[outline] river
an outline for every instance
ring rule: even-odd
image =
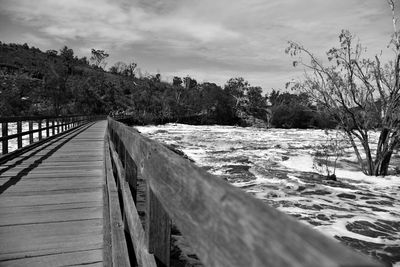
[[[398,267],[400,262],[400,174],[394,174],[384,177],[368,177],[358,170],[355,157],[350,146],[344,141],[337,145],[332,141],[341,136],[335,131],[286,129],[265,129],[228,126],[195,126],[180,124],[168,124],[160,126],[150,126],[136,127],[142,134],[180,149],[197,164],[215,175],[220,179],[224,179],[267,204],[295,217],[322,233],[356,249]],[[326,179],[326,166],[322,164],[326,160],[335,161],[336,157],[332,150],[327,154],[327,143],[332,144],[331,148],[342,147],[335,171],[337,181]],[[400,157],[398,150],[392,162],[391,169],[393,173],[400,164]],[[372,144],[377,138],[377,134],[371,136]],[[334,169],[332,166],[328,168],[331,173]]]

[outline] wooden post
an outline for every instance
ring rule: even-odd
[[[124,170],[126,166],[125,162],[126,164],[125,158],[126,154],[125,153],[126,150],[123,143],[121,139],[119,137],[118,141],[119,139],[118,146],[118,153],[122,163]]]
[[[46,137],[49,137],[50,133],[49,124],[49,118],[46,118]]]
[[[52,135],[55,135],[55,121],[56,120],[52,119]]]
[[[60,119],[58,118],[56,119],[57,125],[57,134],[60,133]]]
[[[2,142],[2,154],[4,155],[8,153],[8,139],[4,139]],[[7,122],[3,122],[2,125],[2,137],[7,137],[8,135],[8,124]]]
[[[42,120],[39,120],[38,123],[38,130],[39,128],[38,135],[39,141],[42,140]]]
[[[171,222],[167,214],[161,204],[152,191],[148,183],[147,184],[146,209],[146,225],[145,229],[146,233],[146,242],[149,253],[153,253],[155,257],[157,262],[157,266],[163,266],[170,267],[170,244],[171,226]]]
[[[17,123],[17,145],[18,149],[21,148],[22,148],[22,123],[23,122],[19,121]]]
[[[129,185],[132,197],[136,205],[137,199],[137,166],[136,164],[130,156],[126,149],[125,150],[125,179]]]
[[[32,144],[34,142],[33,137],[33,133],[31,131],[33,131],[33,121],[29,121],[28,124],[29,124],[28,128],[29,126],[29,133],[30,131],[29,135],[29,143]]]

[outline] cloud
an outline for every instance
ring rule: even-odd
[[[11,19],[11,24],[20,35],[46,47],[50,45],[69,45],[83,55],[93,47],[104,49],[110,54],[110,63],[128,58],[137,60],[142,69],[152,71],[161,70],[169,75],[196,74],[202,79],[210,81],[215,78],[220,84],[229,79],[228,75],[249,77],[248,79],[258,83],[267,89],[284,83],[299,74],[300,70],[291,68],[291,60],[284,52],[289,40],[298,41],[315,53],[319,57],[324,57],[327,50],[337,44],[337,37],[341,29],[348,29],[355,33],[369,49],[371,56],[387,46],[391,30],[390,10],[384,1],[368,0],[309,0],[305,1],[297,0],[268,1],[262,0],[113,0],[56,0],[18,0],[0,0],[0,15]],[[3,38],[13,41],[22,39],[9,31],[4,31]]]
[[[80,1],[76,0],[62,1],[39,0],[37,1],[23,0],[16,3],[13,1],[4,1],[2,8],[4,12],[11,14],[18,20],[36,27],[40,31],[51,37],[60,38],[65,40],[81,38],[93,41],[107,41],[110,43],[132,43],[150,38],[154,38],[158,35],[165,36],[169,35],[184,38],[191,38],[197,41],[204,42],[209,42],[220,39],[232,38],[236,38],[237,34],[233,31],[227,30],[221,25],[205,22],[200,23],[191,19],[168,14],[169,15],[162,16],[154,12],[146,11],[138,5],[131,5],[127,6],[120,3],[104,0],[92,0]]]

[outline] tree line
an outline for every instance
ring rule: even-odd
[[[265,125],[290,128],[328,127],[323,115],[311,104],[307,96],[272,90],[271,94],[263,94],[262,87],[250,85],[243,77],[230,78],[223,87],[211,82],[198,83],[193,77],[173,77],[172,82],[166,82],[161,79],[161,74],[143,75],[138,68],[138,64],[133,60],[128,63],[120,61],[105,70],[109,54],[104,50],[92,49],[90,57],[77,57],[72,49],[66,46],[58,50],[48,50],[44,52],[34,47],[26,45],[0,43],[0,115],[5,116],[32,115],[102,114],[122,113],[131,115],[135,123],[145,124],[150,123],[180,122],[198,124],[251,125],[253,120],[265,121]]]

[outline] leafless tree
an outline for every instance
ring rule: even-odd
[[[106,58],[110,55],[103,50],[99,50],[93,49],[91,51],[91,55],[90,60],[92,64],[98,67],[103,68],[107,65]]]
[[[329,64],[325,65],[308,50],[298,43],[290,41],[286,52],[297,59],[293,62],[293,66],[303,66],[305,70],[305,80],[294,83],[294,88],[305,92],[321,107],[331,114],[336,120],[348,138],[355,152],[362,171],[368,175],[387,175],[389,164],[393,154],[400,146],[400,33],[397,28],[397,17],[395,11],[395,0],[387,0],[392,12],[393,28],[394,32],[391,38],[389,46],[394,51],[394,59],[385,64],[381,63],[381,55],[376,55],[373,59],[363,58],[365,49],[354,37],[349,31],[343,30],[339,36],[340,47],[330,49],[327,53]],[[375,154],[371,146],[371,131],[379,130],[379,138]],[[307,61],[301,56],[306,55]],[[361,145],[358,145],[357,139]]]

